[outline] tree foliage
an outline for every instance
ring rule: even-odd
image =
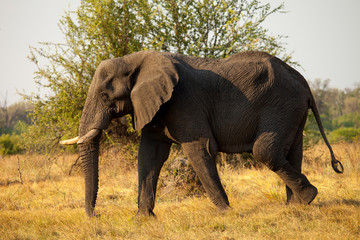
[[[284,47],[283,36],[273,36],[261,24],[272,14],[281,12],[283,4],[273,8],[268,4],[263,4],[255,0],[182,0],[155,0],[151,1],[141,0],[81,0],[81,6],[75,11],[67,11],[61,19],[58,25],[65,37],[66,43],[42,43],[40,48],[31,48],[30,60],[37,65],[38,69],[35,73],[36,81],[41,91],[24,97],[35,106],[31,116],[33,123],[25,137],[29,140],[33,147],[56,142],[62,137],[69,137],[77,134],[80,116],[86,97],[87,91],[96,67],[102,60],[115,57],[120,57],[133,52],[146,49],[175,52],[202,57],[224,57],[240,51],[249,50],[263,50],[276,55],[291,63],[291,55],[287,54]]]
[[[226,57],[240,51],[256,49],[279,55],[284,59],[288,61],[292,58],[286,54],[282,42],[283,36],[271,36],[261,25],[269,15],[280,11],[283,7],[283,4],[273,8],[268,4],[263,6],[257,1],[246,1],[232,0],[228,1],[210,0],[195,1],[191,0],[178,1],[172,0],[155,0],[155,16],[150,23],[152,26],[149,32],[152,40],[150,43],[157,49],[197,56],[213,58]]]

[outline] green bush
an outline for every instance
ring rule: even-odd
[[[17,135],[16,135],[5,134],[0,136],[0,154],[3,156],[10,154],[14,154],[19,153],[23,150],[20,143],[20,137]]]
[[[329,137],[330,142],[337,142],[341,141],[352,142],[359,140],[360,140],[360,128],[344,127],[342,128],[337,129],[333,131],[332,131]]]
[[[345,114],[333,120],[333,126],[336,128],[360,128],[360,113],[347,113],[349,114]]]

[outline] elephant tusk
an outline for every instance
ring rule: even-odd
[[[93,129],[91,130],[86,134],[80,138],[77,142],[77,144],[82,144],[87,142],[91,140],[97,136],[100,132],[102,130],[97,129]]]
[[[79,136],[76,137],[71,139],[69,139],[60,141],[59,143],[63,145],[72,145],[77,144],[78,140],[79,140]]]

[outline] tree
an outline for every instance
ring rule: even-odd
[[[1,130],[0,134],[4,133],[2,132],[7,132],[10,127],[9,118],[8,107],[7,98],[7,94],[6,92],[5,96],[2,96],[3,100],[0,106],[0,122]]]
[[[41,48],[31,48],[30,60],[38,66],[35,76],[38,85],[50,93],[44,97],[39,94],[25,95],[26,99],[34,105],[32,116],[33,123],[25,137],[38,141],[27,141],[33,144],[43,145],[52,141],[58,141],[62,136],[67,137],[76,135],[82,108],[86,98],[87,91],[96,67],[102,60],[114,57],[120,57],[129,53],[146,49],[175,52],[196,56],[207,57],[224,57],[243,50],[263,50],[277,55],[286,61],[291,63],[291,55],[287,54],[282,41],[284,37],[270,35],[268,31],[261,26],[267,17],[282,10],[283,4],[271,9],[270,4],[261,5],[257,0],[231,0],[227,1],[219,0],[155,0],[151,1],[141,0],[82,0],[81,5],[75,12],[69,11],[61,18],[59,26],[66,38],[66,43],[43,43]],[[41,65],[39,60],[45,60],[45,64]]]
[[[12,104],[8,107],[7,98],[7,93],[4,97],[2,95],[3,99],[2,102],[0,99],[0,135],[5,134],[18,134],[20,133],[22,129],[21,125],[23,125],[30,124],[30,120],[28,116],[32,109],[31,105],[30,105],[25,102],[20,102]]]
[[[204,0],[200,1],[186,0],[182,1],[170,0],[155,0],[154,4],[159,7],[155,8],[156,17],[151,22],[152,26],[149,32],[152,40],[151,43],[156,49],[181,53],[196,56],[215,58],[222,57],[226,57],[237,52],[247,50],[262,50],[279,56],[289,62],[292,56],[286,54],[282,42],[283,36],[273,36],[269,35],[268,30],[261,26],[268,16],[281,10],[284,5],[280,5],[272,9],[270,4],[262,5],[257,1],[247,1],[231,0],[227,1],[215,0]]]
[[[330,79],[323,80],[319,79],[315,79],[313,82],[309,82],[316,104],[320,114],[325,114],[329,111],[327,103],[328,98],[327,95],[329,89]]]
[[[31,106],[30,106],[24,102],[19,102],[8,106],[7,99],[7,94],[1,97],[4,99],[0,102],[0,156],[4,156],[8,154],[13,154],[20,153],[23,149],[21,143],[21,139],[19,135],[23,132],[26,126],[29,122],[28,114],[31,110]]]

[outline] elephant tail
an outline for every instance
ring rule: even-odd
[[[321,121],[319,112],[316,105],[314,98],[311,93],[311,103],[310,107],[314,115],[321,134],[330,152],[331,156],[331,164],[333,168],[336,173],[343,173],[344,169],[343,166],[340,161],[338,161],[335,157],[334,153],[330,144],[325,134],[323,126]]]

